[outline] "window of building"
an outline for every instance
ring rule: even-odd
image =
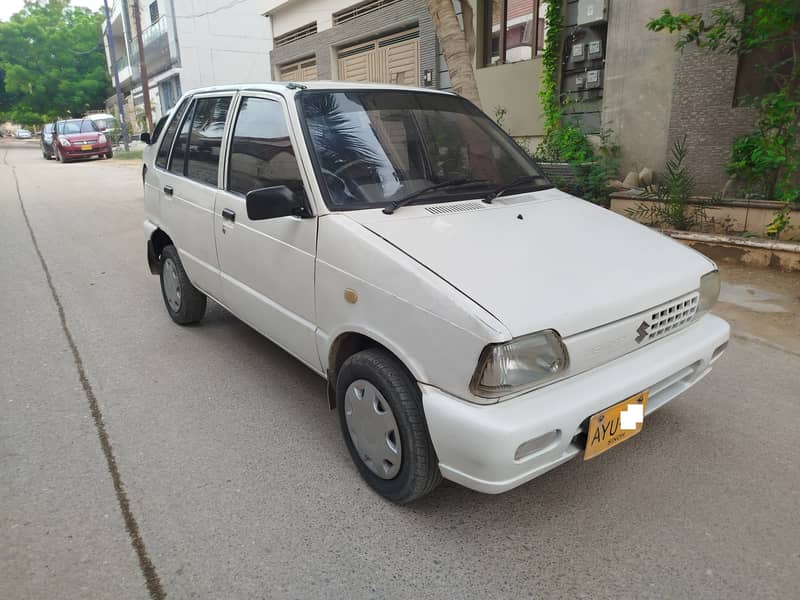
[[[188,151],[186,167],[186,176],[193,180],[213,186],[217,185],[220,150],[229,106],[231,101],[231,97],[218,97],[216,98],[202,98],[197,100],[194,112],[188,145]]]
[[[159,18],[159,12],[157,0],[149,4],[149,8],[150,20],[151,24],[156,22]]]
[[[302,192],[304,187],[281,105],[277,101],[256,97],[246,97],[242,99],[232,138],[229,163],[229,191],[245,195],[251,190],[278,185],[285,185],[297,193]]]
[[[542,54],[544,48],[546,0],[487,0],[484,4],[483,33],[482,39],[484,52],[483,62],[484,66],[517,62],[527,60]]]
[[[158,168],[166,169],[170,150],[182,117],[191,100],[186,99],[176,110],[175,116],[172,120],[166,130],[158,151],[155,163]]]

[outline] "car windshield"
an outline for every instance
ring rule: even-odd
[[[111,118],[95,118],[97,119],[92,119],[96,125],[99,130],[114,129],[117,127],[117,123],[115,119]]]
[[[83,119],[81,120],[77,119],[62,122],[58,132],[64,134],[89,133],[98,131],[97,127],[93,121],[88,119]]]
[[[443,187],[424,197],[426,202],[447,201],[479,196],[495,188],[541,174],[535,164],[514,141],[474,106],[459,96],[421,92],[389,90],[336,91],[306,91],[298,93],[298,102],[308,138],[330,210],[343,210],[384,206],[428,187],[457,180],[485,180],[483,185]]]

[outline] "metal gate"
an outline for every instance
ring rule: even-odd
[[[419,30],[412,30],[383,37],[343,49],[338,54],[338,72],[340,80],[418,86],[420,73],[419,60]]]

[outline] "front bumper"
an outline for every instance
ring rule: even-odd
[[[90,150],[82,150],[80,146],[75,145],[64,147],[66,146],[61,146],[61,152],[64,157],[69,158],[73,158],[88,157],[96,155],[104,155],[111,152],[111,148],[110,144],[100,145],[92,144]]]
[[[692,386],[710,372],[712,363],[721,355],[729,338],[730,328],[724,320],[709,314],[687,328],[602,366],[521,396],[489,406],[476,405],[453,397],[434,387],[420,384],[427,423],[443,476],[464,486],[484,493],[499,493],[509,490],[550,470],[583,452],[586,425],[588,417],[645,389],[650,391],[646,414],[650,414]],[[519,459],[514,458],[518,450],[525,442],[535,451]],[[534,440],[541,440],[539,448]]]

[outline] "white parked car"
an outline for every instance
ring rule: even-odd
[[[29,130],[25,129],[18,129],[16,133],[16,137],[19,139],[30,139],[32,138],[32,134]]]
[[[338,410],[344,440],[361,475],[378,493],[396,502],[409,502],[431,491],[443,477],[482,492],[499,493],[515,487],[579,455],[589,459],[639,432],[648,415],[702,379],[725,349],[730,334],[727,323],[708,312],[719,296],[719,275],[711,260],[654,231],[554,188],[520,147],[470,102],[448,93],[399,87],[317,82],[206,88],[185,95],[144,153],[145,223],[149,266],[160,278],[167,312],[178,325],[200,322],[209,296],[327,379],[329,404]]]

